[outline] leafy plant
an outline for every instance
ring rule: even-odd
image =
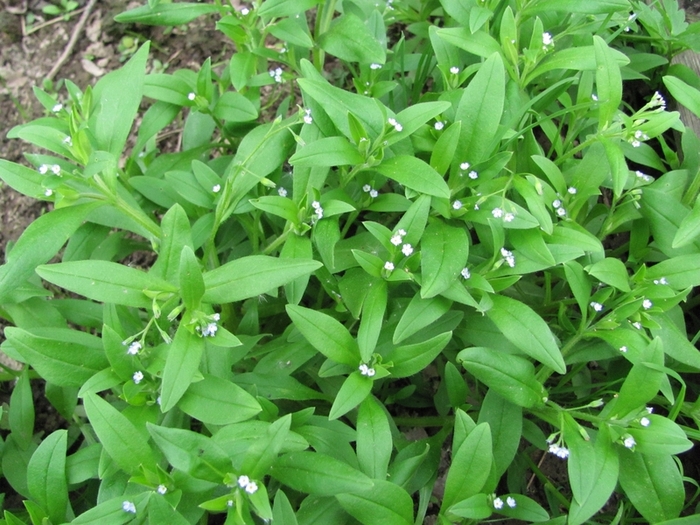
[[[239,10],[223,3],[151,2],[116,17],[124,23],[180,25],[211,13],[238,51],[224,64],[207,60],[199,69],[147,74],[148,42],[123,66],[84,90],[67,81],[64,105],[37,88],[36,95],[53,115],[18,127],[9,133],[49,152],[26,155],[33,168],[0,160],[0,177],[18,192],[54,203],[54,209],[36,220],[9,251],[0,272],[0,312],[10,323],[2,350],[25,364],[12,394],[1,465],[7,481],[25,500],[25,510],[5,510],[6,523],[123,523],[147,518],[154,523],[206,523],[210,514],[225,513],[227,523],[459,523],[501,518],[558,524],[653,522],[684,523],[697,518],[698,471],[684,454],[700,436],[694,287],[699,284],[699,140],[666,105],[663,89],[700,114],[700,82],[692,71],[669,62],[681,49],[698,49],[697,25],[687,25],[676,2],[531,0],[353,1],[267,0]],[[30,376],[46,380],[46,396],[68,423],[68,429],[35,435]],[[183,115],[181,151],[159,152],[158,134]],[[151,255],[135,267],[128,262],[138,250]],[[143,98],[151,102],[132,135]],[[565,469],[568,482],[555,482],[552,471]]]

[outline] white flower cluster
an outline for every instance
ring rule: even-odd
[[[138,385],[144,378],[144,374],[140,371],[138,371],[134,373],[132,377],[134,383]]]
[[[651,101],[649,103],[650,108],[657,108],[662,111],[666,109],[666,102],[662,95],[657,91],[656,91],[652,97]]]
[[[514,267],[516,263],[515,258],[512,252],[502,247],[500,251],[503,258],[510,268]]]
[[[395,269],[395,265],[390,261],[386,261],[383,268],[389,272],[393,271]]]
[[[136,507],[134,503],[130,501],[127,500],[122,503],[122,510],[128,513],[132,513],[135,514],[136,512]]]
[[[217,184],[212,187],[212,192],[214,193],[218,193],[221,189],[221,185],[219,184]]]
[[[217,323],[220,319],[220,313],[216,313],[208,317],[209,322],[203,326],[198,325],[194,328],[199,333],[201,337],[214,337],[218,329],[218,325]]]
[[[246,7],[242,7],[240,11],[241,15],[245,16],[249,14],[250,13],[250,9]]]
[[[567,213],[565,208],[564,208],[561,200],[559,199],[555,199],[552,203],[553,208],[555,209],[558,216],[561,217],[565,217]],[[570,191],[573,188],[569,188]]]
[[[403,243],[403,239],[406,235],[407,233],[404,229],[400,229],[391,237],[390,241],[394,246],[398,246]]]
[[[444,122],[440,121],[436,121],[438,122],[435,122],[434,127],[435,130],[440,131],[444,129]]]
[[[397,122],[395,118],[389,118],[388,120],[388,124],[394,127],[395,131],[400,132],[404,129],[403,128],[401,124]]]
[[[555,443],[550,443],[548,448],[548,452],[553,454],[562,459],[568,458],[569,454],[569,450],[565,447],[563,447]]]
[[[552,35],[548,32],[544,32],[542,36],[543,48],[543,50],[547,51],[550,47],[554,47],[554,41]]]
[[[360,364],[358,368],[362,376],[371,377],[375,375],[376,373],[375,369],[370,367],[363,363],[361,364]]]
[[[454,210],[458,210],[462,208],[463,207],[463,203],[459,200],[455,200],[452,205],[452,206]]]
[[[640,180],[645,183],[650,183],[654,182],[655,179],[651,176],[646,174],[641,171],[637,170],[635,173],[636,177]]]
[[[637,15],[636,13],[633,13],[628,17],[626,25],[624,29],[625,32],[630,32],[631,28],[630,29],[630,24],[636,19]]]
[[[324,212],[319,201],[313,201],[312,203],[312,207],[314,210],[315,215],[314,220],[319,220],[323,218],[323,214]]]
[[[370,64],[370,69],[373,70],[378,70],[382,68],[382,65],[378,63],[374,63]]]
[[[624,345],[620,347],[619,350],[622,353],[627,353],[628,351],[628,347],[625,345]]]
[[[253,494],[258,491],[258,486],[256,482],[251,480],[248,476],[242,475],[238,478],[237,482],[240,488],[244,489],[248,494]]]
[[[597,312],[601,312],[603,309],[603,305],[600,303],[593,301],[590,304],[591,308],[593,308],[593,310]]]
[[[62,171],[60,166],[56,164],[52,165],[42,164],[43,165],[39,166],[38,170],[40,174],[45,175],[50,171],[55,175],[57,176],[61,176],[61,171]]]
[[[288,193],[286,189],[285,188],[280,186],[280,187],[277,188],[277,192],[280,197],[287,197]]]
[[[188,100],[193,101],[195,100],[196,96],[197,95],[193,92],[190,92],[188,95]]]
[[[460,273],[461,275],[465,280],[470,278],[471,276],[470,270],[466,267],[462,269]]]
[[[60,103],[56,103],[52,108],[52,112],[54,113],[58,113],[59,112],[63,109],[63,105]]]
[[[650,309],[653,305],[652,301],[648,299],[644,299],[642,303],[643,308],[646,310]]]
[[[667,279],[664,277],[659,278],[661,279],[654,279],[653,282],[656,285],[667,285],[668,283]]]
[[[129,346],[127,350],[127,354],[130,355],[137,355],[140,351],[142,348],[142,344],[138,341],[133,341]],[[126,345],[126,342],[123,342],[124,345]]]
[[[633,136],[628,139],[628,141],[634,148],[640,147],[641,142],[648,140],[649,136],[640,130],[636,130],[633,135]]]
[[[157,486],[157,492],[162,495],[166,494],[167,492],[167,488],[165,485],[161,484]]]
[[[515,216],[513,213],[509,212],[505,212],[501,208],[497,207],[496,207],[491,212],[494,218],[503,218],[504,222],[511,222],[514,220]]]
[[[310,124],[313,122],[313,118],[311,116],[311,111],[310,109],[306,109],[304,110],[305,116],[304,114],[303,120],[305,124]]]
[[[625,435],[623,438],[623,446],[631,450],[636,446],[636,441],[633,436],[629,435]]]
[[[466,172],[470,167],[470,163],[465,161],[460,164],[460,170],[464,172]],[[478,178],[478,174],[476,171],[472,170],[468,172],[468,177],[473,180],[479,179]]]
[[[452,66],[449,71],[450,71],[451,74],[456,75],[460,72],[460,71],[459,67],[455,66]]]
[[[644,427],[646,427],[650,426],[651,422],[649,418],[645,417],[642,417],[640,420],[640,425]]]
[[[365,184],[362,189],[363,189],[363,191],[369,194],[371,198],[375,198],[379,195],[377,190],[372,188],[369,184]]]
[[[279,67],[277,67],[277,68],[269,70],[269,75],[273,78],[276,83],[282,83],[283,81],[282,77],[283,73],[283,70]]]
[[[496,497],[493,501],[493,507],[497,510],[501,510],[504,506],[504,502],[501,497]],[[517,504],[514,498],[507,496],[505,504],[510,508],[515,508]]]

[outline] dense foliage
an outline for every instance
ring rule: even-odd
[[[30,167],[0,160],[0,178],[22,194],[54,203],[9,249],[0,273],[0,315],[10,323],[1,350],[28,366],[3,377],[15,380],[2,450],[2,474],[26,507],[6,510],[3,523],[206,523],[255,524],[377,524],[466,523],[508,517],[527,523],[696,523],[700,474],[688,451],[700,435],[700,359],[694,287],[700,284],[700,141],[664,100],[669,96],[700,114],[700,79],[689,68],[669,62],[682,49],[700,49],[700,25],[688,25],[675,0],[367,0],[258,0],[240,10],[225,2],[192,3],[151,0],[116,17],[122,23],[176,26],[209,15],[232,51],[193,70],[152,70],[146,41],[123,66],[85,89],[66,81],[59,91],[34,89],[47,114],[10,132],[47,152],[27,155]],[[66,429],[35,434],[32,377],[45,380],[45,395],[66,421]],[[168,128],[182,133],[178,151],[161,152],[159,135]]]

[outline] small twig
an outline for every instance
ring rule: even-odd
[[[530,491],[531,486],[533,483],[536,476],[536,472],[535,474],[534,471],[528,482],[526,487],[526,491]],[[547,454],[548,453],[544,452],[543,453],[537,465],[538,470],[539,469],[543,463]]]
[[[22,24],[23,28],[22,33],[24,37],[28,36],[44,28],[63,21],[67,21],[74,16],[83,12],[86,10],[86,7],[81,8],[66,14],[67,19],[62,16],[57,17],[41,23],[35,26],[30,26],[30,30],[26,30],[26,27],[24,23]]]
[[[89,0],[81,17],[74,29],[69,41],[66,46],[62,54],[52,69],[47,75],[47,79],[52,80],[53,78],[71,54],[80,34],[84,27],[91,12],[97,1],[98,0]]]

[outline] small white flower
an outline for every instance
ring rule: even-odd
[[[563,208],[557,208],[556,212],[558,216],[562,217],[566,215],[566,210]]]
[[[504,503],[501,498],[498,497],[494,499],[493,504],[494,508],[497,510],[503,509]]]
[[[394,127],[395,131],[400,132],[403,130],[402,125],[399,123],[393,118],[389,118],[388,121],[389,124]]]
[[[47,189],[44,191],[44,195],[47,197],[49,197],[53,195],[53,190],[49,189]]]
[[[542,36],[542,37],[543,46],[549,46],[554,44],[553,39],[550,33],[548,32],[544,32]]]
[[[395,268],[394,264],[390,261],[386,261],[384,265],[384,269],[388,271],[393,271]]]
[[[401,235],[397,233],[391,237],[390,241],[394,246],[398,246],[403,243],[403,239]]]
[[[167,488],[165,485],[161,484],[157,487],[157,492],[162,495],[166,494],[167,492]]]
[[[407,232],[403,229],[399,229],[397,233],[398,235],[402,236],[402,237],[407,235]]]
[[[513,221],[515,216],[514,214],[509,212],[504,215],[504,221],[509,223]]]
[[[477,172],[472,170],[472,171],[469,172],[468,177],[473,180],[475,180],[478,178],[478,174]]]
[[[59,165],[55,164],[51,166],[51,170],[54,175],[60,176],[61,172],[61,168]]]
[[[504,248],[501,248],[500,253],[501,251],[501,254],[504,258],[512,256],[512,252]]]
[[[238,477],[237,482],[239,486],[239,487],[244,488],[250,483],[250,479],[247,475],[242,475]]]
[[[218,329],[218,324],[217,326],[216,322],[211,322],[203,329],[201,333],[202,337],[213,337],[216,333]]]
[[[663,111],[666,107],[666,103],[662,95],[657,91],[658,92],[655,92],[650,102],[650,106],[653,107],[658,107],[662,109]]]
[[[196,97],[196,94],[194,92],[190,92],[187,97],[189,101],[194,101]]]
[[[39,173],[43,175],[47,174],[48,170],[49,170],[49,166],[45,164],[41,164],[38,169]]]
[[[632,325],[634,327],[638,330],[641,330],[642,328],[642,326],[640,322],[633,322]]]
[[[283,79],[282,80],[283,70],[279,67],[275,69],[270,69],[269,72],[270,77],[272,77],[276,83],[282,83]]]
[[[372,198],[376,198],[378,195],[378,191],[374,189],[371,189],[369,193],[370,197]]]
[[[60,103],[58,103],[54,105],[52,109],[52,112],[56,113],[60,111],[63,107],[64,106]]]
[[[313,122],[313,118],[311,116],[311,110],[309,109],[305,109],[305,114],[303,118],[305,124],[310,124]]]
[[[627,346],[624,346],[624,345],[620,347],[619,350],[622,353],[626,353],[628,350]]]
[[[654,409],[653,408],[653,407],[648,406],[646,407],[645,408],[645,409],[648,414],[652,414]]]
[[[133,381],[135,384],[139,384],[144,378],[144,374],[140,371],[138,371],[134,373],[132,377]]]
[[[444,129],[444,123],[441,121],[437,121],[434,125],[434,129],[438,131],[440,131]]]
[[[244,7],[243,7],[240,12],[244,16],[248,15],[250,11],[248,8]]]
[[[574,187],[569,187],[567,190],[568,193],[572,195],[578,194],[577,193],[577,189]]]
[[[161,396],[158,396],[156,400],[157,405],[160,406],[161,404]]]
[[[368,368],[367,371],[367,377],[373,377],[376,373],[375,369],[373,368]]]
[[[634,139],[632,140],[631,141],[631,145],[635,148],[636,148],[640,147],[641,143],[639,140]]]
[[[561,207],[562,203],[560,199],[557,199],[552,202],[552,206],[556,209]]]
[[[245,491],[249,494],[253,494],[258,491],[258,487],[256,483],[251,481],[245,488]]]
[[[660,279],[656,280],[656,279],[653,281],[655,285],[667,285],[668,283],[665,277],[661,277]]]
[[[372,188],[369,184],[365,184],[362,189],[363,189],[364,192],[369,193],[372,189]]]
[[[463,278],[465,279],[469,279],[471,275],[470,270],[466,267],[462,269],[460,273]]]
[[[231,499],[227,500],[227,506],[229,507],[233,507],[234,503],[235,502]]]
[[[221,185],[219,184],[217,184],[212,187],[212,192],[214,193],[218,193],[221,189]]]
[[[319,201],[312,201],[311,205],[313,206],[311,207],[317,210],[321,208],[321,205]]]
[[[378,70],[382,68],[382,65],[377,63],[373,63],[370,65],[370,69],[374,70]]]
[[[286,189],[283,187],[279,187],[277,190],[278,195],[282,197],[287,197],[288,193]]]
[[[648,427],[650,425],[651,421],[646,417],[642,417],[640,420],[640,425],[644,427]]]
[[[412,246],[410,245],[412,244],[404,244],[401,250],[403,254],[407,257],[411,255],[413,252],[414,251]]]
[[[139,341],[135,341],[130,344],[130,345],[126,353],[130,355],[134,355],[138,354],[142,347],[141,343]]]
[[[66,136],[62,142],[70,147],[74,146],[73,145],[72,139],[70,136]]]
[[[130,501],[127,500],[122,503],[122,507],[123,511],[130,513],[136,513],[136,508],[134,503]]]
[[[452,66],[449,71],[450,71],[451,74],[456,75],[459,73],[460,69],[456,66]]]
[[[363,364],[360,364],[358,368],[362,375],[367,375],[367,372],[369,368],[366,364],[362,363]]]
[[[563,447],[557,444],[549,444],[548,451],[553,454],[562,459],[566,459],[569,455],[569,450],[565,447]]]
[[[642,304],[643,308],[646,310],[650,309],[653,305],[652,301],[648,299],[644,299],[643,303]]]
[[[629,449],[633,449],[635,447],[636,443],[636,442],[633,436],[628,436],[624,438],[623,443],[624,446]]]
[[[452,205],[452,206],[454,210],[457,210],[461,209],[463,205],[461,201],[459,200],[455,200]]]
[[[494,218],[500,218],[502,217],[504,213],[502,209],[498,207],[496,207],[491,212]]]
[[[220,321],[220,315],[219,313],[215,313],[210,317],[215,321]]]
[[[593,311],[599,312],[603,310],[603,305],[600,303],[593,301],[590,304],[590,306],[595,310]]]
[[[470,167],[470,163],[468,162],[462,162],[460,165],[460,169],[463,171],[465,171],[469,169]]]
[[[517,504],[515,499],[509,496],[506,500],[506,504],[511,508],[515,508]]]
[[[595,102],[597,102],[599,99],[597,95],[595,94],[591,94],[591,99]]]

